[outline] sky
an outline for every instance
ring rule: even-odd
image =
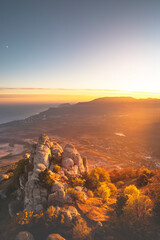
[[[8,0],[0,0],[0,102],[4,103],[7,102],[50,101],[82,100],[102,96],[132,95],[138,97],[160,97],[160,1],[154,0],[150,1],[144,0],[136,0],[132,1],[120,0]]]

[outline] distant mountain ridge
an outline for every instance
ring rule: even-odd
[[[80,147],[84,145],[89,151],[88,156],[94,151],[95,160],[97,158],[97,154],[102,153],[101,158],[108,162],[108,160],[105,156],[109,156],[110,161],[110,165],[117,165],[124,162],[123,166],[138,165],[155,167],[159,164],[160,154],[159,141],[160,143],[160,99],[137,99],[125,97],[113,98],[108,97],[93,100],[89,102],[83,102],[71,105],[72,104],[64,104],[59,107],[51,107],[47,110],[22,120],[12,122],[0,125],[0,143],[5,144],[21,144],[28,148],[29,146],[28,142],[38,137],[42,133],[64,140],[69,139],[74,142],[77,141]]]
[[[40,112],[40,113],[27,118],[23,120],[18,120],[19,123],[27,120],[28,119],[33,119],[33,118],[37,119],[37,117],[41,118],[44,114],[48,116],[55,115],[78,114],[93,114],[95,113],[100,114],[105,113],[112,110],[115,111],[124,111],[126,107],[132,107],[137,108],[137,109],[142,107],[149,108],[151,107],[156,108],[160,108],[160,99],[149,98],[147,99],[137,99],[130,97],[106,97],[102,98],[98,98],[88,102],[81,102],[74,104],[67,103],[61,104],[57,107],[51,107],[44,111]],[[13,123],[13,122],[17,122],[17,120],[8,123],[4,123],[4,125],[9,125]]]

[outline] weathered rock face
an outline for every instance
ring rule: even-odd
[[[63,215],[64,220],[64,224],[70,226],[70,225],[72,222],[73,221],[80,215],[75,207],[71,206],[67,207],[64,207],[66,208],[60,207],[56,207],[56,212],[57,216],[61,216]]]
[[[15,239],[16,240],[34,240],[34,237],[33,236],[30,232],[26,231],[22,231],[24,232],[19,232]]]
[[[33,144],[31,149],[31,153],[29,159],[29,163],[30,167],[25,168],[25,176],[21,175],[19,178],[20,187],[17,193],[17,200],[24,199],[24,208],[28,211],[33,211],[34,213],[38,213],[44,210],[48,206],[52,205],[57,206],[63,206],[63,204],[72,204],[72,200],[70,194],[66,192],[68,187],[67,181],[69,176],[75,177],[79,175],[87,169],[87,164],[85,160],[85,167],[84,165],[84,161],[77,150],[73,145],[67,144],[63,150],[59,144],[55,142],[46,135],[42,134],[39,139],[38,142]],[[46,168],[50,170],[47,170],[52,178],[54,177],[54,181],[52,186],[50,186],[50,189],[46,188],[39,180],[39,174],[45,170]],[[62,171],[55,173],[52,172],[56,163],[62,168]],[[73,218],[69,211],[63,213],[66,216]]]
[[[40,185],[39,187],[39,183],[34,180],[30,180],[26,183],[25,190],[25,195],[24,202],[24,206],[27,211],[41,212],[43,209],[43,208],[47,203],[47,189],[43,188]]]
[[[70,158],[66,158],[68,157],[62,159],[62,167],[66,168],[67,170],[71,170],[72,169],[74,165],[74,161]]]
[[[80,155],[76,148],[72,145],[70,144],[66,144],[66,145],[63,152],[62,157],[62,162],[65,161],[66,158],[72,159],[74,163],[74,165],[78,165],[77,166],[80,174],[81,173],[85,171],[85,168],[83,164],[83,160]]]
[[[58,234],[50,234],[47,238],[46,240],[65,240],[63,237]]]

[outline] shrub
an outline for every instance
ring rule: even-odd
[[[121,188],[124,184],[124,182],[122,181],[118,181],[116,184],[117,188]]]
[[[68,188],[67,191],[67,193],[69,193],[74,201],[79,200],[77,201],[84,202],[85,198],[84,200],[84,194],[80,191],[76,191],[76,190],[72,188]]]
[[[61,224],[64,224],[65,223],[65,219],[64,214],[61,214],[60,221]]]
[[[143,174],[140,175],[137,179],[137,185],[138,187],[142,187],[146,186],[149,182],[148,176],[147,175],[143,173]]]
[[[160,198],[160,183],[158,182],[154,182],[156,183],[151,183],[150,186],[149,191],[149,195],[150,197],[155,199],[156,200]]]
[[[154,203],[153,210],[153,212],[156,217],[158,217],[158,220],[160,220],[160,199],[156,199]]]
[[[100,186],[100,183],[98,177],[91,174],[87,174],[85,177],[85,186],[86,188],[94,191],[96,189]]]
[[[52,158],[50,159],[50,163],[53,162],[55,164],[59,164],[61,162],[62,156],[61,158],[61,154],[58,150],[56,154],[57,155],[52,155]]]
[[[42,184],[43,185],[48,188],[50,188],[55,182],[52,175],[51,174],[49,169],[47,167],[45,170],[39,173],[39,179]]]
[[[124,197],[124,199],[119,199],[119,203],[120,205],[122,201],[122,206],[124,205],[123,209],[122,207],[123,215],[123,219],[127,225],[133,226],[133,225],[138,223],[140,221],[144,221],[144,220],[146,217],[151,215],[152,209],[152,203],[151,199],[147,196],[141,194],[139,190],[133,185],[129,185],[131,186],[126,187],[124,191],[124,195],[128,197],[127,202]]]
[[[116,186],[112,183],[107,183],[107,186],[110,190],[110,195],[115,196],[117,194],[117,190]]]
[[[91,232],[91,228],[88,227],[86,221],[84,219],[80,218],[79,218],[73,228],[73,239],[80,240],[89,239],[90,234]]]
[[[52,221],[55,217],[56,219],[56,213],[55,215],[56,208],[55,210],[54,206],[50,206],[49,209],[48,207],[45,213],[45,217],[47,221]]]
[[[104,184],[103,184],[96,190],[96,194],[104,200],[104,201],[108,201],[108,199],[110,196],[110,191],[109,187]]]
[[[94,193],[90,190],[87,191],[87,195],[89,198],[93,198],[94,197]]]
[[[111,182],[115,183],[119,181],[123,181],[130,178],[132,179],[137,177],[137,171],[133,169],[123,169],[121,170],[114,170],[111,172],[110,173]]]
[[[104,182],[108,183],[110,182],[110,178],[108,172],[106,170],[99,167],[98,168],[92,169],[89,173],[85,173],[83,176],[85,180],[85,186],[89,189],[94,191],[95,190],[99,188],[102,182],[103,184]]]
[[[74,187],[75,186],[79,186],[83,187],[84,185],[85,180],[78,177],[76,178],[71,181]]]
[[[22,159],[17,163],[15,164],[17,165],[13,173],[13,178],[12,176],[13,183],[13,187],[18,188],[19,186],[19,179],[20,175],[24,174],[25,170],[25,168],[29,163],[29,159]]]
[[[153,175],[151,170],[150,170],[146,168],[143,168],[138,170],[138,174],[139,176],[143,174],[148,175],[146,176],[151,177]]]
[[[57,173],[61,171],[63,169],[58,165],[56,164],[53,169],[53,172]]]
[[[104,169],[99,167],[91,170],[91,175],[96,176],[96,174],[100,182],[110,182],[110,180],[109,173]]]
[[[141,195],[131,195],[129,196],[125,206],[124,205],[123,211],[124,217],[127,224],[131,225],[136,224],[141,221],[145,221],[145,218],[149,216],[151,216],[152,210],[152,203],[151,199],[147,196],[143,195],[139,194]]]
[[[124,191],[124,194],[128,196],[131,196],[129,195],[134,196],[139,196],[140,192],[136,187],[135,185],[130,185],[126,187]]]
[[[21,211],[16,214],[17,218],[16,219],[17,223],[21,225],[29,224],[33,217],[33,212],[32,211],[28,212],[26,210],[22,210],[24,211]]]
[[[128,196],[124,194],[120,194],[117,198],[116,206],[115,209],[117,216],[119,216],[123,214],[123,209],[128,199]]]
[[[120,220],[120,227],[123,235],[126,235],[127,239],[135,239],[139,240],[146,239],[156,239],[158,238],[154,238],[154,230],[152,230],[153,225],[151,224],[150,217],[152,213],[152,203],[151,199],[147,196],[139,194],[128,194],[130,195],[125,195],[120,199],[119,200],[119,206],[121,206],[120,210],[117,205],[116,212],[118,216],[117,220]],[[129,197],[126,200],[125,197]],[[118,201],[117,204],[118,206]]]

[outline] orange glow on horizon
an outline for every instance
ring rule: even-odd
[[[92,89],[38,89],[6,89],[2,91],[1,90],[0,99],[0,103],[3,104],[18,104],[47,103],[61,103],[68,102],[73,103],[77,102],[90,101],[97,98],[108,97],[131,97],[139,99],[140,98],[159,98],[160,100],[160,93],[135,92],[123,91],[114,90]]]

